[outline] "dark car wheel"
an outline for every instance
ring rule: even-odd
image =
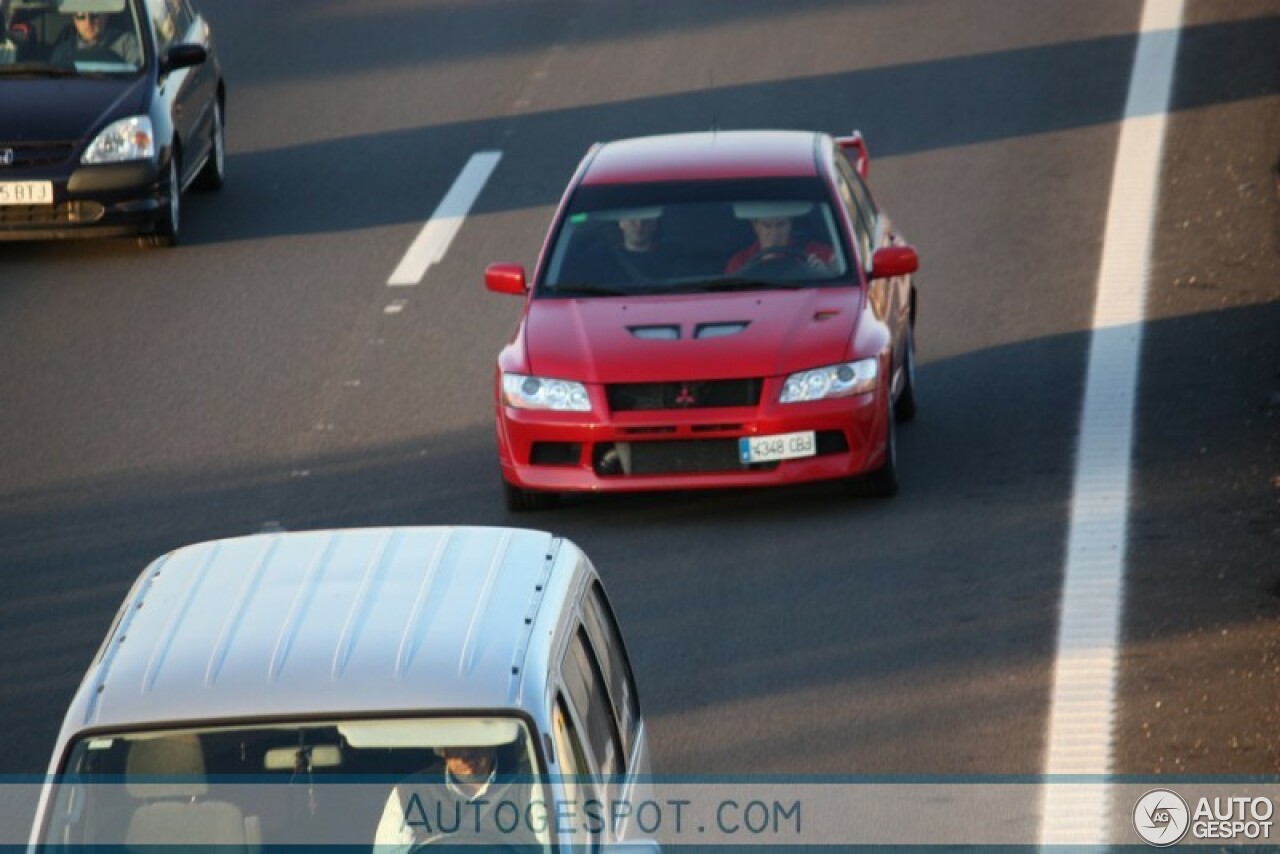
[[[217,191],[223,186],[225,179],[225,135],[222,104],[215,101],[213,113],[209,157],[193,184],[193,188],[203,192]]]
[[[506,509],[511,512],[524,512],[544,510],[549,509],[557,505],[560,497],[558,493],[534,491],[522,489],[514,486],[504,480],[503,484]]]
[[[170,159],[167,197],[163,210],[159,213],[154,233],[141,238],[145,245],[156,247],[171,247],[177,245],[180,237],[181,217],[181,173],[178,153],[176,149]]]
[[[904,369],[904,383],[894,407],[894,415],[898,421],[905,422],[912,420],[915,416],[917,411],[916,390],[916,363],[913,328],[909,323],[906,329],[906,339]]]
[[[895,496],[899,490],[897,466],[896,420],[890,412],[887,419],[888,431],[885,463],[880,469],[867,475],[847,480],[845,486],[850,495],[857,497],[888,498]]]

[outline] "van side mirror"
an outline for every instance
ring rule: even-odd
[[[202,45],[194,44],[179,44],[171,47],[164,56],[161,65],[161,71],[166,74],[179,69],[199,65],[207,61],[207,51]]]
[[[522,265],[503,263],[489,264],[485,271],[485,285],[488,290],[498,293],[517,295],[523,296],[528,289],[525,270]]]
[[[871,279],[889,278],[907,275],[916,272],[919,266],[918,254],[913,246],[903,245],[888,246],[878,249],[873,253]]]

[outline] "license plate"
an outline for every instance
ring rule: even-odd
[[[49,181],[8,182],[0,181],[0,205],[45,205],[53,203],[53,184]]]
[[[739,440],[739,455],[741,463],[759,463],[814,456],[816,452],[815,431],[803,431],[794,433],[752,437],[744,437]]]

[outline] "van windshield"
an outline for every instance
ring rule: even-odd
[[[208,727],[93,735],[73,743],[55,789],[42,839],[48,844],[98,846],[294,845],[413,846],[437,842],[547,848],[551,842],[554,820],[546,810],[534,740],[521,718],[493,717],[369,719]]]

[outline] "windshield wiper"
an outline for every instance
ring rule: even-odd
[[[782,281],[766,280],[742,277],[716,277],[718,278],[694,280],[671,286],[663,289],[667,293],[690,292],[706,292],[769,289],[797,289],[809,287],[813,283],[804,281]]]
[[[54,77],[75,76],[78,72],[73,68],[42,63],[21,63],[17,64],[0,66],[0,75],[7,76],[33,76]]]
[[[565,296],[624,296],[633,294],[632,290],[615,286],[601,285],[582,283],[563,283],[544,288],[548,293]]]

